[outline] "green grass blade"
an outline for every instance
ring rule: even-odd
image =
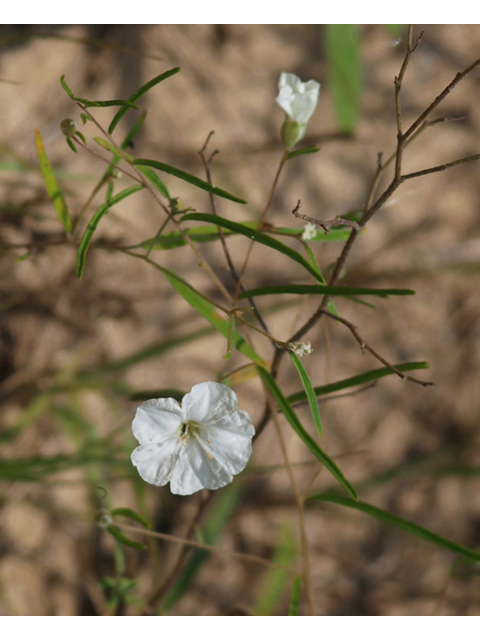
[[[138,99],[152,88],[164,80],[174,75],[180,71],[180,67],[176,67],[161,74],[140,87],[138,90],[131,95],[128,101],[130,103],[135,103]],[[122,118],[128,110],[129,106],[123,106],[115,115],[110,124],[107,132],[111,135]]]
[[[301,586],[301,577],[297,576],[293,582],[291,596],[288,613],[289,616],[297,616],[299,607],[300,600]]]
[[[277,240],[265,234],[264,232],[255,230],[245,225],[228,220],[219,216],[205,213],[188,214],[182,217],[181,221],[193,220],[213,223],[221,227],[245,236],[259,243],[269,247],[285,255],[305,268],[317,280],[322,281],[322,278],[315,268],[298,252]]]
[[[405,289],[377,289],[348,287],[330,286],[321,284],[317,285],[302,285],[290,284],[288,285],[280,285],[257,288],[243,292],[239,297],[239,299],[250,297],[280,294],[313,295],[311,294],[338,296],[351,296],[370,295],[385,298],[391,295],[397,295],[401,296],[410,295],[414,295],[416,291]],[[315,271],[317,280],[320,280],[319,274]]]
[[[175,289],[180,293],[184,299],[228,339],[229,329],[229,323],[218,314],[214,306],[204,298],[179,276],[175,273],[163,267],[159,267]],[[247,343],[236,330],[233,330],[232,342],[236,349],[242,353],[254,362],[261,365],[265,364],[263,360]]]
[[[58,219],[67,233],[71,232],[72,224],[65,200],[58,186],[44,147],[42,137],[40,132],[37,128],[35,131],[35,140],[40,168],[45,184],[47,192],[52,202]]]
[[[294,411],[281,391],[271,374],[262,367],[257,366],[259,373],[271,392],[280,409],[294,430],[314,455],[330,472],[352,497],[356,500],[358,496],[356,490],[346,478],[336,464],[318,445],[303,427]]]
[[[330,85],[336,117],[339,127],[343,131],[349,133],[355,129],[360,113],[360,100],[362,92],[362,68],[359,26],[354,24],[330,24],[325,26],[325,45],[330,74]]]
[[[313,252],[307,242],[304,245],[307,254],[313,267],[317,270],[321,278],[320,282],[325,285],[327,284],[319,265]],[[328,310],[335,315],[339,315],[337,310],[332,300],[330,299],[327,304]]]
[[[315,396],[323,395],[350,388],[356,386],[368,383],[386,376],[395,375],[393,371],[385,366],[377,369],[330,384],[314,387]],[[402,372],[421,369],[428,369],[429,365],[425,362],[412,362],[408,363],[395,365],[396,368]],[[304,390],[287,396],[287,400],[291,405],[308,399]]]
[[[305,391],[306,396],[308,400],[309,406],[318,436],[321,437],[323,433],[323,430],[320,412],[316,395],[312,384],[310,378],[298,356],[291,351],[289,353],[296,368]]]
[[[480,560],[480,552],[475,551],[441,536],[422,526],[367,503],[352,500],[349,498],[332,494],[323,493],[312,496],[309,500],[313,500],[333,503],[348,507],[365,513],[377,519],[438,546],[460,554],[478,561]]]
[[[146,159],[136,159],[133,163],[137,166],[147,166],[174,176],[191,184],[207,192],[240,204],[246,204],[248,202],[222,189],[215,187],[195,176],[172,166],[158,161]]]
[[[274,615],[279,603],[282,599],[290,577],[289,572],[278,567],[271,567],[268,571],[263,581],[260,595],[254,607],[253,614],[256,616],[269,616]],[[287,522],[281,528],[279,537],[273,558],[273,562],[288,567],[292,565],[295,559],[295,540],[292,528],[291,523]]]
[[[85,230],[80,242],[77,252],[76,274],[78,278],[82,278],[85,266],[86,255],[94,233],[101,219],[107,212],[110,208],[122,200],[144,188],[142,185],[135,185],[122,191],[108,200],[96,210]]]

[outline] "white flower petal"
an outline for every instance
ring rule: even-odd
[[[313,80],[303,83],[295,74],[287,73],[282,73],[279,82],[279,94],[277,98],[277,102],[292,120],[300,125],[306,125],[313,113],[317,105],[320,87],[319,83]]]
[[[172,474],[171,481],[171,489],[172,493],[182,495],[189,495],[203,488],[213,490],[224,486],[232,481],[233,476],[223,469],[219,463],[214,460],[209,459],[205,451],[194,437],[184,449]]]
[[[185,419],[185,415],[184,411],[177,401],[172,398],[150,399],[138,408],[132,426],[133,434],[141,445],[161,442],[174,433]]]
[[[195,385],[189,393],[185,395],[182,401],[182,406],[186,414],[187,419],[200,424],[206,424],[212,421],[216,421],[222,416],[236,411],[238,406],[238,399],[235,393],[227,386],[216,382],[209,381]]]
[[[212,456],[211,463],[217,463],[230,474],[236,475],[244,469],[252,453],[252,435],[248,435],[241,433],[236,433],[220,427],[210,426],[207,432],[201,429],[198,437],[204,450]]]
[[[136,466],[141,477],[147,482],[154,485],[161,486],[165,485],[171,478],[172,472],[177,464],[183,448],[177,441],[175,437],[170,437],[161,444],[149,444],[138,447],[134,450],[131,456],[132,463]]]

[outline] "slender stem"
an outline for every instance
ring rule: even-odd
[[[132,533],[160,539],[177,544],[186,545],[196,548],[224,555],[244,561],[262,565],[268,567],[272,567],[284,570],[290,573],[295,573],[295,571],[285,565],[266,560],[257,556],[232,551],[211,545],[167,534],[152,531],[138,527],[115,522],[115,526],[128,532]]]
[[[203,267],[228,301],[231,302],[232,298],[209,264],[195,246],[191,239],[182,227],[179,221],[177,221],[168,208],[163,203],[160,199],[157,193],[150,183],[130,160],[123,150],[119,147],[108,133],[87,109],[79,103],[76,104],[87,114],[98,128],[114,147],[119,156],[130,165],[137,175],[134,179],[142,184],[149,191],[160,206],[182,234],[182,235],[200,260]],[[108,165],[112,163],[107,161]]]
[[[284,151],[277,170],[269,195],[267,202],[262,213],[259,221],[258,230],[261,230],[265,217],[269,209],[281,172],[286,161],[287,160],[288,152]],[[245,259],[238,278],[234,299],[237,300],[240,293],[241,284],[254,243],[253,239],[250,243]]]

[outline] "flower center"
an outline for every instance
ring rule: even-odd
[[[209,445],[211,442],[209,436],[208,428],[203,425],[197,423],[192,421],[184,421],[180,426],[178,432],[178,438],[177,442],[182,444],[183,446],[187,446],[187,442],[193,435],[205,451],[208,458],[212,458],[211,454],[205,450],[205,447],[201,438],[200,437],[200,429],[206,429],[207,433],[207,440],[206,441]]]

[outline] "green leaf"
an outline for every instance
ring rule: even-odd
[[[263,367],[257,366],[259,373],[271,392],[280,409],[294,430],[314,455],[330,472],[352,497],[356,500],[358,496],[356,491],[349,481],[345,477],[334,461],[323,451],[303,427],[294,411],[281,391],[271,374]]]
[[[115,508],[110,513],[112,517],[121,516],[126,517],[132,519],[141,524],[146,528],[150,528],[150,525],[148,521],[137,513],[131,509],[127,508]]]
[[[355,129],[360,113],[360,100],[362,92],[362,68],[359,26],[354,24],[330,24],[325,26],[325,45],[330,74],[330,85],[337,122],[343,132],[351,133]]]
[[[249,297],[277,294],[286,294],[309,295],[316,294],[323,295],[327,294],[333,296],[350,296],[371,295],[385,298],[391,295],[414,295],[416,291],[405,289],[377,289],[349,287],[329,286],[321,284],[319,285],[300,285],[290,284],[288,285],[280,285],[257,288],[243,292],[239,297],[240,300]],[[317,273],[317,279],[320,279]]]
[[[247,204],[247,201],[235,196],[224,190],[210,185],[210,184],[193,175],[164,163],[153,160],[145,159],[135,159],[133,163],[137,166],[147,166],[174,176],[191,184],[207,192],[241,204]]]
[[[307,255],[308,255],[313,267],[317,270],[321,277],[320,283],[327,284],[319,265],[312,250],[306,241],[304,244]],[[339,315],[337,310],[332,300],[330,299],[327,304],[329,311],[335,315]]]
[[[253,614],[256,616],[270,616],[274,614],[278,604],[282,599],[290,577],[289,572],[278,567],[271,567],[266,574],[261,589],[260,595],[254,607]],[[285,522],[281,529],[273,558],[273,562],[288,567],[295,561],[295,539],[290,522]]]
[[[132,540],[126,536],[121,532],[119,528],[114,525],[107,525],[106,529],[117,541],[126,546],[142,550],[149,548],[144,543],[140,543]]]
[[[299,607],[300,600],[301,584],[301,577],[297,576],[293,582],[290,603],[288,613],[289,616],[297,616]]]
[[[76,97],[75,100],[83,104],[86,108],[93,107],[102,107],[123,106],[127,108],[131,108],[138,109],[139,107],[129,101],[121,100],[97,101],[93,101]]]
[[[77,153],[77,150],[73,142],[70,137],[66,137],[66,141],[68,145],[71,149],[73,151],[76,153]]]
[[[148,167],[140,166],[138,168],[141,173],[157,188],[157,190],[169,200],[170,200],[170,195],[168,190],[166,186],[163,182],[153,170]]]
[[[326,385],[314,387],[315,396],[323,395],[360,385],[365,384],[389,375],[394,375],[393,371],[385,366],[368,372],[333,383]],[[397,369],[403,372],[421,369],[428,369],[429,365],[425,362],[412,362],[408,363],[395,365]],[[304,390],[287,396],[287,400],[291,405],[308,399]]]
[[[320,148],[315,145],[311,145],[301,149],[295,151],[289,152],[286,159],[288,160],[298,156],[315,153],[321,150],[320,149]]]
[[[122,191],[108,200],[96,210],[85,230],[80,242],[77,253],[76,273],[78,278],[82,278],[85,266],[86,255],[93,235],[101,219],[107,212],[110,208],[122,200],[144,188],[142,185],[135,185]]]
[[[65,80],[65,75],[62,75],[60,81],[63,88],[71,99],[75,101],[75,97],[73,93],[67,84]]]
[[[297,370],[306,394],[312,415],[313,420],[319,437],[321,437],[323,433],[321,418],[318,403],[314,389],[310,379],[300,359],[293,351],[288,351]]]
[[[138,169],[166,198],[170,199],[170,195],[166,186],[165,185],[153,170],[147,167],[139,166]],[[118,152],[114,145],[99,137],[93,137],[94,141],[101,146],[115,155],[114,160],[116,165],[121,158],[117,154]],[[135,159],[131,155],[124,153],[124,157],[127,158],[129,162],[134,163]],[[122,145],[122,151],[124,148]]]
[[[152,88],[164,80],[174,75],[180,71],[180,67],[176,67],[161,74],[140,87],[137,91],[132,94],[129,99],[128,103],[135,103],[138,99]],[[108,132],[111,135],[119,122],[128,110],[129,106],[123,106],[114,117],[109,125]]]
[[[46,153],[40,131],[36,128],[35,133],[35,141],[39,160],[40,168],[45,184],[47,192],[53,204],[57,217],[62,224],[67,233],[71,232],[72,224],[65,200],[58,186],[51,166]]]
[[[480,552],[475,551],[441,536],[422,526],[367,503],[352,500],[349,498],[334,494],[322,493],[313,496],[308,500],[313,500],[333,503],[348,507],[365,513],[385,523],[396,527],[438,546],[479,561],[480,559]]]
[[[305,268],[316,280],[323,281],[321,276],[313,266],[298,252],[277,240],[268,236],[262,231],[255,230],[245,225],[228,220],[217,215],[202,213],[188,214],[182,217],[181,221],[193,220],[213,223],[227,229],[245,236],[259,243],[267,246],[285,255]]]
[[[157,265],[177,291],[181,294],[184,299],[228,339],[229,331],[229,323],[218,314],[214,306],[204,298],[182,278],[172,271]],[[236,349],[253,361],[261,365],[265,364],[263,360],[247,343],[236,330],[233,330],[232,342]]]

